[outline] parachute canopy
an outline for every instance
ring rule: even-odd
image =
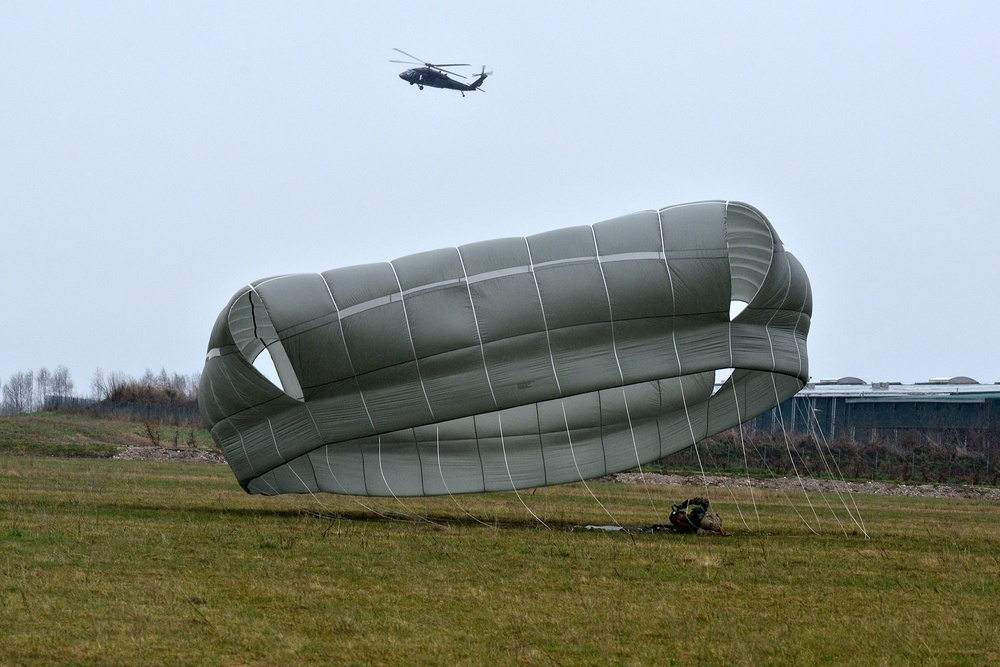
[[[221,313],[212,332],[199,394],[201,412],[243,489],[260,494],[323,492],[378,496],[414,496],[513,490],[572,482],[629,469],[673,453],[768,410],[795,394],[808,379],[806,341],[812,307],[808,277],[763,215],[747,204],[717,201],[680,205],[521,238],[504,238],[415,254],[388,262],[268,278],[240,289]],[[277,376],[274,383],[257,368],[269,357]],[[717,388],[716,370],[733,373]]]

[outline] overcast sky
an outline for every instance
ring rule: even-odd
[[[66,365],[84,395],[96,368],[139,376],[148,368],[186,374],[200,371],[214,319],[239,287],[258,278],[293,272],[313,272],[502,236],[521,236],[693,200],[742,200],[762,210],[809,273],[814,299],[809,368],[814,379],[854,375],[873,382],[967,375],[983,382],[1000,382],[1000,271],[1000,108],[1000,3],[432,2],[53,2],[0,0],[0,383],[16,372]],[[476,95],[412,87],[399,79],[394,46],[433,62],[467,62],[496,72]]]

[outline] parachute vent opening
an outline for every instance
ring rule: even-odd
[[[748,306],[748,303],[740,300],[732,300],[730,304],[729,313],[730,321],[734,321]]]
[[[300,401],[304,400],[304,395],[297,377],[280,342],[276,341],[263,348],[263,349],[252,362],[254,367],[289,396]]]
[[[276,386],[281,387],[281,381],[268,348],[264,348],[257,356],[252,363],[255,369]]]
[[[715,371],[715,380],[713,394],[718,393],[722,387],[730,378],[734,372],[734,368],[727,368],[723,369],[719,369]]]

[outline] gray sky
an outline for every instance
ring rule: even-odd
[[[814,297],[809,368],[814,379],[853,375],[872,381],[968,375],[986,383],[1000,381],[998,282],[1000,176],[1000,3],[469,2],[0,2],[0,298],[0,383],[17,371],[67,365],[80,393],[86,393],[95,368],[140,375],[148,368],[186,374],[201,371],[210,328],[239,286],[274,274],[318,271],[496,237],[519,236],[689,201],[720,199],[742,200],[763,211],[810,275]],[[395,46],[434,62],[468,62],[495,71],[477,95],[412,87],[399,80]]]

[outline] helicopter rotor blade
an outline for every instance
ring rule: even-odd
[[[464,79],[468,77],[458,73],[443,69],[442,67],[435,65],[428,65],[432,68],[442,72],[448,74]]]
[[[419,63],[425,62],[421,60],[415,56],[395,47],[392,49],[407,56],[415,61]]]
[[[469,66],[471,65],[463,63],[439,64],[435,64],[420,60],[415,56],[393,46],[393,50],[407,56],[413,60],[409,61],[390,60],[390,62],[405,64],[411,64],[422,65],[461,78],[467,78],[466,76],[443,69],[446,67]]]

